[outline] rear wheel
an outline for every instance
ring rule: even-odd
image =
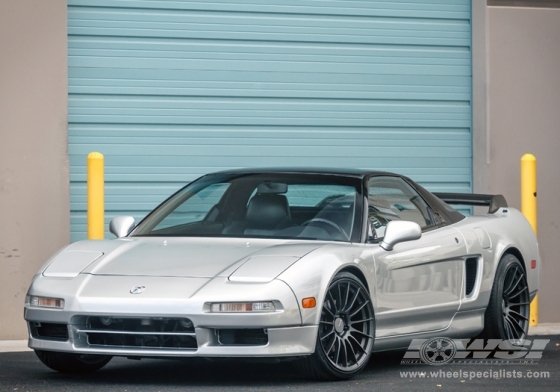
[[[368,362],[373,348],[375,331],[375,324],[373,307],[368,291],[358,278],[349,273],[343,272],[336,275],[328,288],[321,311],[320,322],[316,345],[315,353],[303,360],[303,370],[309,375],[316,379],[323,380],[342,380],[351,378],[361,371]]]
[[[485,313],[485,325],[481,337],[488,339],[494,339],[509,340],[511,344],[516,345],[522,344],[527,335],[529,322],[529,291],[525,271],[520,261],[513,254],[506,254],[502,258],[496,272],[494,282],[488,307]]]
[[[93,372],[103,367],[111,360],[112,356],[98,355],[65,353],[35,350],[37,356],[45,365],[54,370],[66,373],[86,373]]]

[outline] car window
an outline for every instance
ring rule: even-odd
[[[186,200],[176,208],[159,223],[153,230],[156,230],[202,221],[208,214],[212,208],[214,206],[218,203],[228,188],[230,184],[226,183],[219,183],[217,184],[213,184],[201,190],[191,197]]]
[[[356,191],[354,187],[343,185],[312,183],[303,184],[271,183],[266,181],[259,184],[252,193],[247,203],[247,213],[249,213],[251,204],[256,200],[263,200],[267,198],[281,199],[285,200],[289,216],[285,222],[278,226],[283,230],[245,230],[246,234],[250,233],[262,235],[292,236],[301,238],[307,235],[323,239],[349,240],[354,220],[355,207],[354,209]],[[246,227],[247,222],[241,224]]]
[[[313,207],[324,206],[337,199],[341,199],[346,196],[353,201],[354,190],[346,186],[338,185],[319,185],[315,184],[311,185],[300,185],[296,184],[289,186],[286,195],[290,206],[299,207]]]
[[[363,215],[355,210],[363,205],[356,202],[361,189],[361,180],[357,178],[347,178],[336,176],[318,176],[310,174],[289,173],[285,174],[268,173],[248,174],[220,174],[207,176],[185,187],[160,206],[143,220],[134,231],[133,236],[189,236],[267,238],[342,241],[355,241],[360,238],[360,226],[354,217]]]
[[[385,229],[387,223],[393,220],[403,220],[417,222],[423,229],[433,225],[433,221],[427,205],[420,195],[409,185],[403,179],[396,177],[390,177],[380,176],[378,177],[372,177],[368,182],[368,216],[374,238],[380,238],[384,237]]]

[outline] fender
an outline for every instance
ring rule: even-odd
[[[369,245],[349,244],[337,244],[335,245],[326,245],[305,256],[276,278],[288,284],[293,291],[297,299],[302,316],[302,325],[318,325],[326,291],[335,275],[340,271],[350,266],[359,269],[366,278],[370,293],[373,298],[372,288],[376,286],[374,281],[375,267],[373,256]],[[316,307],[309,309],[304,309],[301,305],[303,298],[315,297],[316,301]]]

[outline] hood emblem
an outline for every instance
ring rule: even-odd
[[[145,291],[145,286],[135,286],[131,288],[130,291],[131,294],[140,294]]]

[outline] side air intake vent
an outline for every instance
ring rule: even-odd
[[[468,296],[472,294],[475,284],[477,276],[478,258],[468,258],[465,262],[465,272],[466,280],[465,291],[465,295]]]
[[[268,344],[268,335],[266,329],[222,329],[217,331],[220,344],[226,346],[242,345],[253,346],[262,346]]]
[[[66,341],[69,338],[68,333],[68,325],[64,324],[46,323],[38,322],[30,322],[32,336],[37,339],[56,340]]]

